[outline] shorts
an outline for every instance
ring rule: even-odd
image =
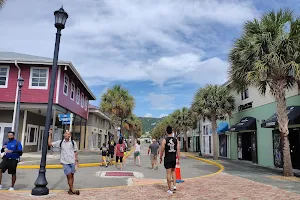
[[[16,174],[16,169],[18,164],[18,160],[14,159],[3,158],[2,162],[0,164],[0,169],[2,169],[2,173],[3,173],[7,172],[5,171],[8,170],[8,174],[12,174],[12,175]]]
[[[139,151],[135,151],[137,152],[134,152],[134,157],[140,156],[140,152]]]
[[[106,161],[106,156],[103,156],[102,154],[102,161]]]
[[[64,174],[67,175],[71,174],[75,174],[75,164],[63,164]]]
[[[171,169],[175,169],[176,165],[176,159],[174,160],[164,160],[164,166],[166,169],[170,169],[171,167]]]
[[[111,156],[109,157],[114,158],[114,152],[108,152],[108,157]]]
[[[151,161],[157,161],[157,154],[155,155],[156,154],[151,154],[150,157]]]
[[[116,156],[116,162],[117,164],[120,158],[120,163],[124,162],[123,161],[123,157],[120,157]]]

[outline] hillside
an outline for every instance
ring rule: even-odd
[[[142,123],[142,133],[144,134],[146,132],[151,132],[151,131],[155,126],[158,122],[159,122],[164,118],[160,118],[146,117],[138,117],[141,119]]]

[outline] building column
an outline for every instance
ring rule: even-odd
[[[82,118],[81,116],[80,123],[80,132],[79,145],[79,151],[81,148],[81,144],[82,130]]]
[[[26,129],[27,119],[27,115],[28,111],[26,110],[24,110],[23,122],[22,131],[22,138],[21,136],[22,140],[21,138],[22,141],[21,142],[24,149],[25,143],[25,139]]]
[[[83,149],[87,148],[86,147],[86,143],[87,137],[86,139],[87,133],[86,135],[87,129],[86,131],[87,127],[87,122],[85,119],[85,124],[84,128],[85,126],[84,135],[84,145]]]

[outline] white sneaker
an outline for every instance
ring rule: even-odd
[[[14,188],[12,187],[10,187],[8,191],[14,191]]]
[[[173,186],[173,190],[175,191],[176,190],[176,186]]]
[[[0,185],[0,190],[2,190],[2,185]]]
[[[171,195],[172,193],[173,195],[173,191],[169,190],[166,192]]]

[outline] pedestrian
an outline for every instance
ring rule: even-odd
[[[158,168],[157,157],[159,154],[159,150],[158,152],[159,146],[157,142],[155,138],[154,140],[153,138],[152,143],[153,144],[149,145],[148,154],[150,157],[152,168],[153,171],[155,166],[156,171]]]
[[[167,178],[168,189],[167,193],[169,194],[173,194],[173,193],[172,189],[176,191],[176,173],[175,175],[176,160],[177,160],[177,164],[179,164],[180,152],[180,148],[179,143],[175,137],[173,137],[172,131],[172,127],[168,126],[166,130],[167,134],[167,137],[162,141],[161,148],[160,159],[160,163],[162,162],[163,154],[164,156],[164,167],[166,168]],[[171,179],[173,179],[173,188],[170,187],[172,183]],[[177,159],[176,158],[177,155]]]
[[[100,149],[102,152],[102,162],[106,165],[104,166],[108,167],[106,160],[106,159],[108,152],[108,148],[106,147],[106,143],[103,143],[103,145]],[[103,164],[102,165],[103,167]]]
[[[134,165],[136,165],[136,159],[138,159],[138,164],[139,162],[138,166],[141,167],[140,154],[141,148],[140,144],[140,140],[137,140],[137,142],[134,147]]]
[[[51,146],[55,148],[60,148],[60,161],[63,166],[64,172],[65,176],[66,175],[69,188],[68,194],[72,195],[74,194],[78,195],[80,194],[79,190],[74,190],[74,175],[76,171],[77,170],[75,169],[79,167],[78,156],[78,148],[76,143],[71,137],[71,132],[67,130],[65,131],[63,140],[59,140],[54,142],[52,142],[52,129],[50,129],[49,132],[48,142],[48,146]]]
[[[22,156],[23,151],[22,144],[18,141],[15,138],[15,134],[13,131],[9,131],[8,134],[8,142],[4,143],[4,144],[1,150],[1,154],[3,155],[2,160],[0,164],[0,191],[2,188],[2,183],[1,185],[2,179],[2,173],[6,173],[6,169],[9,172],[7,173],[12,175],[12,181],[11,186],[8,191],[13,191],[16,180],[16,171],[18,163],[20,160],[20,156]]]
[[[108,141],[109,148],[108,151],[109,163],[112,163],[113,161],[114,156],[115,152],[115,148],[116,144],[114,140],[113,141],[113,137],[110,137],[110,141]]]
[[[122,170],[123,166],[123,160],[125,149],[125,145],[122,138],[120,138],[118,143],[115,148],[116,156],[116,168],[118,168],[118,161],[120,161],[120,170]]]

